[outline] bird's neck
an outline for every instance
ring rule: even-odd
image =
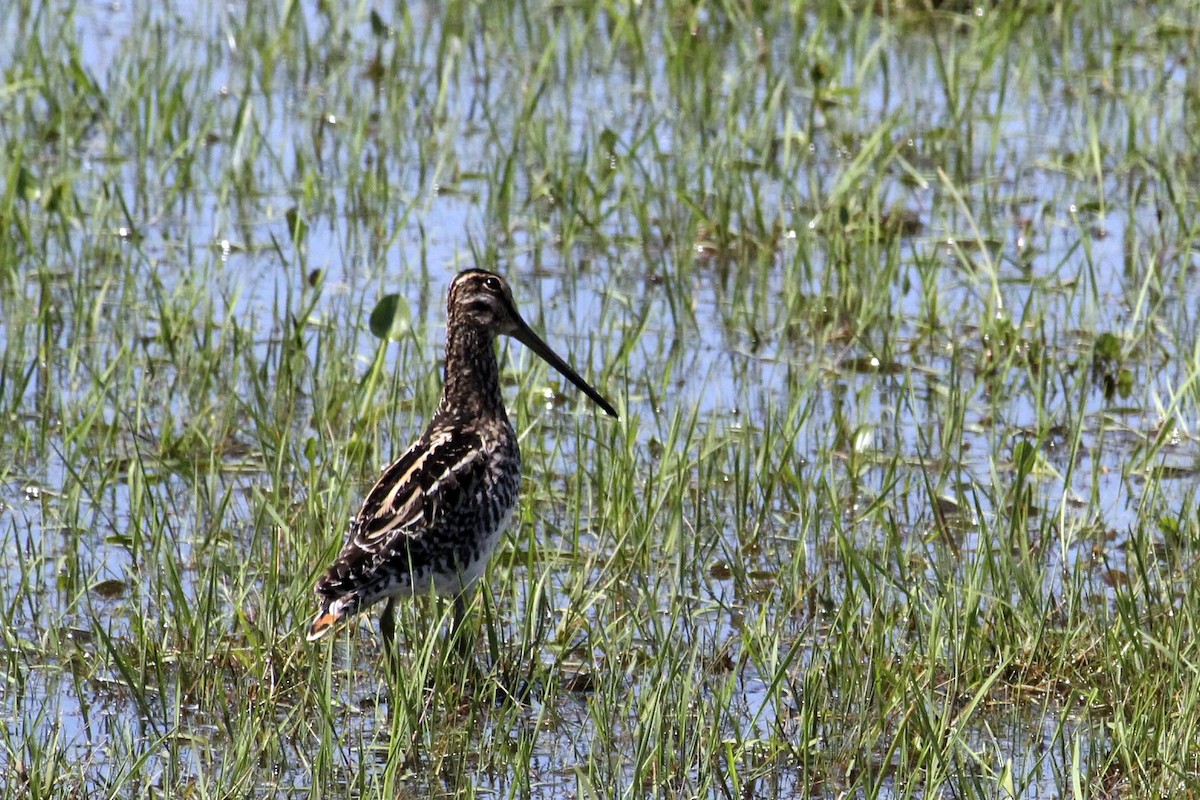
[[[473,417],[506,416],[499,380],[499,369],[495,351],[494,337],[481,327],[470,325],[451,325],[447,332],[447,338],[443,393],[439,409],[441,413],[465,414]]]

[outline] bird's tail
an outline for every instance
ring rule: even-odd
[[[347,603],[342,599],[330,599],[322,598],[321,609],[310,625],[307,635],[307,641],[314,641],[319,639],[327,633],[339,622],[347,616]]]

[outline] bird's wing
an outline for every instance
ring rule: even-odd
[[[436,525],[445,512],[458,506],[485,477],[487,458],[480,435],[460,428],[456,430],[435,430],[421,439],[386,469],[366,498],[351,527],[351,535],[343,552],[357,550],[373,554],[385,549],[400,536],[418,536]]]

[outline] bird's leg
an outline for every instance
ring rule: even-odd
[[[390,666],[395,671],[395,657],[394,649],[395,627],[395,605],[394,598],[389,597],[381,615],[379,624],[385,652]]]
[[[451,639],[457,641],[460,650],[464,648],[466,639],[463,630],[466,619],[467,607],[465,596],[465,592],[461,592],[454,598],[454,615],[450,629]]]

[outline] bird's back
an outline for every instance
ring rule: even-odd
[[[317,637],[337,621],[387,597],[428,592],[431,588],[439,594],[454,595],[475,583],[515,512],[520,485],[520,456],[515,433],[507,417],[459,418],[453,412],[440,410],[422,437],[384,471],[351,524],[349,537],[336,561],[318,581],[315,590],[323,607],[309,635]]]

